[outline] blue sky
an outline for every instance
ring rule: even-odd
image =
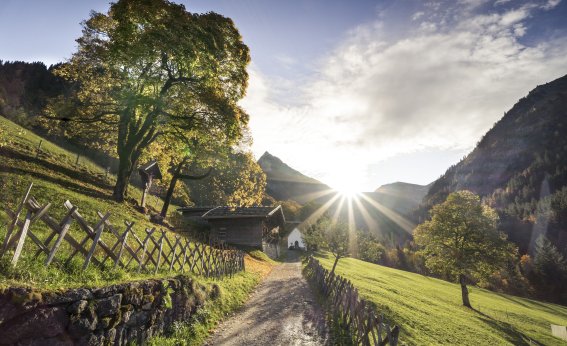
[[[255,155],[260,156],[266,149],[292,166],[333,186],[347,189],[372,190],[382,184],[397,181],[427,184],[435,179],[472,149],[481,136],[518,100],[536,86],[567,74],[567,2],[556,0],[360,1],[292,1],[230,0],[222,1],[182,1],[191,12],[215,11],[233,18],[252,54],[249,92],[241,104],[250,113]],[[2,1],[0,7],[0,60],[44,61],[48,64],[64,60],[74,51],[76,38],[80,35],[80,22],[88,17],[90,10],[105,11],[108,1]],[[352,186],[343,186],[345,181],[350,181]]]

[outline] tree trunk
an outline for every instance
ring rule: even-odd
[[[189,158],[185,158],[182,162],[179,163],[172,175],[172,178],[165,197],[163,206],[160,215],[161,217],[166,218],[168,208],[171,202],[172,197],[175,189],[176,184],[179,179],[196,180],[205,179],[212,171],[212,167],[204,174],[196,176],[187,175],[185,174],[181,174],[181,172],[186,163]]]
[[[118,202],[123,202],[127,194],[128,187],[130,179],[135,167],[137,159],[140,156],[132,151],[125,151],[119,154],[119,166],[117,174],[117,180],[114,189],[113,194],[113,198]]]
[[[335,259],[334,264],[332,268],[331,273],[334,273],[336,267],[340,258],[340,256],[336,256]]]
[[[126,190],[129,183],[129,179],[130,175],[127,168],[122,168],[123,164],[121,162],[117,174],[117,180],[114,188],[113,195],[114,200],[118,202],[123,202],[125,198]]]
[[[167,211],[171,202],[175,187],[178,180],[179,175],[177,171],[176,173],[172,175],[172,178],[165,197],[162,209],[160,213],[161,218],[166,218],[167,214]]]
[[[462,294],[462,298],[463,306],[465,306],[471,308],[472,308],[469,299],[469,293],[466,284],[466,279],[464,275],[462,274],[459,275],[459,280],[461,287]]]

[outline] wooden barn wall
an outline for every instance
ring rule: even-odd
[[[226,232],[226,236],[225,241],[232,244],[244,245],[262,248],[262,220],[254,219],[246,219],[220,220],[210,219],[209,222],[211,226],[211,237],[214,239],[221,239],[219,236],[219,232]],[[225,231],[221,229],[225,227]]]

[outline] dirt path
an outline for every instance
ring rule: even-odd
[[[321,309],[317,304],[311,291],[302,275],[300,258],[295,251],[289,251],[286,262],[274,268],[265,280],[260,284],[242,310],[220,325],[205,345],[328,345],[328,333]]]

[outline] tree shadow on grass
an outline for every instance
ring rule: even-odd
[[[503,321],[497,320],[492,317],[481,312],[473,308],[472,310],[478,314],[478,319],[487,324],[491,328],[498,331],[504,335],[505,339],[509,342],[514,345],[527,346],[535,344],[533,343],[539,344],[539,342],[533,340],[525,334],[518,330],[512,325]]]
[[[515,297],[500,293],[495,293],[504,299],[505,299],[529,309],[534,309],[535,306],[539,309],[555,315],[565,315],[567,312],[567,308],[562,306],[557,305],[553,303],[544,304],[544,303],[528,298],[524,298],[520,299]]]
[[[4,156],[10,159],[19,160],[37,165],[44,168],[49,171],[57,172],[67,176],[72,179],[80,180],[85,183],[101,187],[105,189],[110,189],[113,187],[95,174],[71,168],[62,164],[52,162],[42,158],[41,156],[37,157],[25,154],[10,148],[5,147],[0,149],[0,156]]]
[[[0,166],[0,172],[13,174],[24,175],[28,175],[44,181],[47,181],[61,186],[66,189],[70,190],[77,193],[87,195],[95,198],[107,200],[111,200],[111,196],[100,191],[90,188],[84,186],[79,184],[73,183],[69,180],[62,179],[35,171],[22,169],[21,168]]]

